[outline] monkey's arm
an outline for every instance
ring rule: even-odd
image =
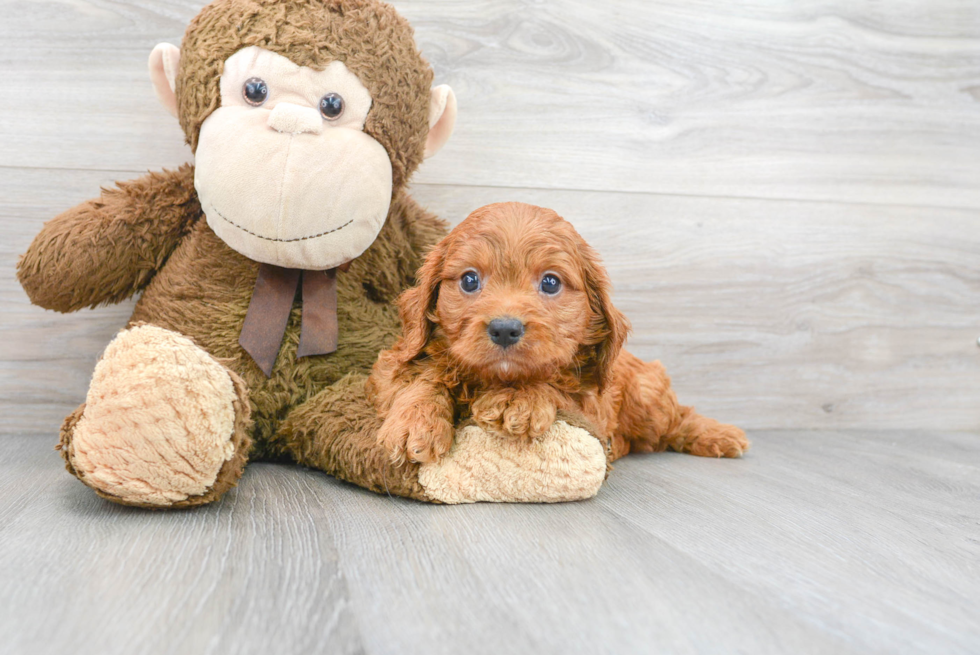
[[[117,189],[104,189],[100,199],[87,201],[59,215],[45,224],[17,265],[17,277],[34,304],[61,312],[71,312],[82,308],[120,302],[144,288],[167,259],[187,231],[202,214],[194,185],[194,167],[186,164],[177,170],[151,173],[132,181],[117,183]]]

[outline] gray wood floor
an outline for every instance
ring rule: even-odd
[[[412,192],[422,204],[454,223],[488,201],[521,200],[556,208],[606,257],[617,301],[633,322],[632,352],[664,361],[684,402],[749,429],[755,448],[741,461],[710,461],[666,453],[623,460],[595,500],[560,506],[428,506],[364,493],[313,471],[262,464],[250,466],[239,488],[220,504],[191,512],[153,513],[117,507],[99,500],[64,472],[52,448],[62,417],[83,400],[96,359],[132,309],[132,303],[64,316],[32,308],[14,279],[13,267],[42,222],[118,180],[192,159],[175,122],[155,101],[144,62],[157,41],[177,42],[202,0],[0,0],[0,613],[0,653],[332,653],[980,653],[980,97],[980,5],[974,0],[792,0],[736,3],[720,0],[494,0],[400,0],[393,3],[416,25],[419,47],[460,100],[455,137],[415,175]]]
[[[48,439],[7,437],[0,466],[0,640],[4,653],[284,653],[288,652],[445,653],[977,653],[980,649],[980,457],[975,436],[957,433],[755,432],[753,452],[742,461],[709,460],[670,453],[624,459],[595,500],[556,506],[431,506],[371,494],[312,471],[268,464],[251,465],[239,487],[218,505],[187,512],[153,513],[106,504],[64,473]]]

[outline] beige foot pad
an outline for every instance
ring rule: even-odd
[[[601,443],[584,429],[571,426],[563,421],[557,421],[545,435],[533,441],[522,441],[498,437],[474,425],[459,430],[450,452],[438,463],[420,465],[419,482],[430,499],[449,504],[481,502],[562,502],[591,498],[597,493],[606,476],[606,456]]]
[[[165,506],[205,492],[213,485],[224,463],[235,454],[234,442],[236,389],[226,369],[186,337],[161,328],[145,325],[122,331],[108,346],[94,373],[83,413],[74,428],[69,450],[70,462],[80,478],[95,489],[128,503]]]

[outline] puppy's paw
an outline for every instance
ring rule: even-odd
[[[542,436],[552,425],[556,418],[556,410],[555,406],[546,402],[540,402],[532,396],[518,396],[505,408],[502,419],[503,430],[505,434],[514,438],[536,439]]]
[[[750,448],[750,443],[742,430],[732,425],[724,424],[711,420],[705,422],[705,430],[696,436],[690,446],[690,453],[697,456],[737,458]]]
[[[487,431],[498,434],[504,433],[503,416],[514,394],[514,389],[500,389],[482,394],[471,405],[471,416],[478,426]]]
[[[452,423],[441,418],[431,417],[415,424],[409,431],[405,450],[410,461],[416,463],[426,463],[437,462],[450,450],[455,430]]]
[[[455,428],[451,422],[442,418],[438,407],[420,406],[412,409],[407,415],[389,415],[378,432],[378,440],[388,453],[394,463],[401,464],[406,462],[421,463],[437,462],[451,447]]]
[[[482,396],[472,405],[473,417],[476,423],[485,430],[515,439],[535,439],[543,435],[554,423],[556,416],[556,406],[541,394],[525,391],[508,390]]]

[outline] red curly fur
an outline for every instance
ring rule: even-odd
[[[417,276],[418,284],[398,299],[404,334],[391,349],[381,353],[369,381],[369,390],[384,421],[377,437],[395,461],[430,462],[438,460],[451,447],[455,423],[470,416],[480,427],[515,438],[534,439],[549,430],[559,409],[583,414],[612,445],[612,460],[629,453],[671,449],[703,456],[738,457],[749,445],[741,429],[698,415],[693,408],[679,405],[660,362],[645,363],[623,350],[630,324],[610,302],[611,283],[596,253],[567,222],[551,210],[519,203],[500,203],[476,210],[430,251]],[[525,332],[518,342],[504,349],[488,337],[489,321],[504,317],[520,319]],[[481,281],[478,291],[467,294],[459,285],[462,274],[476,271]],[[560,292],[548,295],[539,289],[543,275],[554,274],[561,282]]]

